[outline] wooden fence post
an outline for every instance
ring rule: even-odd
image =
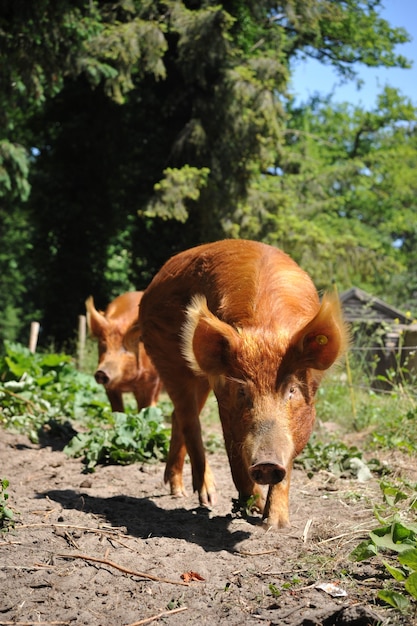
[[[31,353],[35,353],[36,351],[37,344],[40,330],[40,323],[35,321],[31,322],[30,332],[29,345],[29,349]]]
[[[86,339],[86,316],[81,314],[78,318],[78,330],[77,353],[77,365],[78,369],[82,369],[83,364],[84,360]]]

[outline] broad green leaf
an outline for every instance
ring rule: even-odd
[[[414,540],[415,538],[413,531],[407,526],[399,522],[395,522],[392,526],[392,538],[395,544],[403,542],[407,540]]]
[[[400,593],[390,590],[385,589],[378,592],[378,598],[393,607],[401,611],[405,611],[409,605],[409,601],[406,596]]]
[[[405,582],[405,587],[408,592],[411,595],[416,599],[417,599],[417,573],[414,573],[409,576]]]
[[[386,568],[391,575],[398,581],[404,581],[406,578],[406,576],[402,570],[398,568],[394,567],[385,561],[383,561],[383,563]]]
[[[369,540],[360,543],[349,555],[350,560],[358,562],[371,558],[377,554],[377,549],[375,545]]]
[[[417,549],[415,548],[407,550],[398,556],[398,559],[401,564],[406,566],[416,571],[417,571]]]
[[[375,532],[370,532],[370,536],[372,540],[378,548],[388,550],[399,552],[409,549],[409,546],[405,546],[402,544],[395,544],[392,539],[390,534],[382,536],[378,536]]]
[[[72,359],[69,355],[52,353],[42,356],[41,363],[43,366],[51,367],[55,367],[62,366],[68,363],[71,363]]]
[[[407,499],[408,495],[393,485],[390,484],[383,481],[380,482],[380,487],[382,491],[385,501],[391,506],[393,506],[399,502],[399,501]]]

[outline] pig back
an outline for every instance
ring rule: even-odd
[[[146,346],[148,335],[156,331],[168,334],[173,338],[179,334],[185,318],[185,310],[194,294],[201,294],[206,297],[209,309],[222,320],[234,326],[245,327],[279,328],[281,333],[287,328],[294,333],[314,316],[320,306],[317,292],[309,276],[285,253],[266,244],[247,240],[224,240],[214,243],[201,245],[181,253],[168,260],[149,285],[141,301],[139,321],[142,336]]]

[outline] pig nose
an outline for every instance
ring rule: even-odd
[[[263,462],[261,463],[257,463],[253,465],[249,468],[249,474],[253,481],[257,483],[266,485],[279,483],[285,478],[286,472],[285,468],[281,465],[276,463],[268,462]]]
[[[107,374],[102,370],[97,370],[94,375],[95,379],[97,383],[105,385],[108,384],[109,380],[110,380]]]

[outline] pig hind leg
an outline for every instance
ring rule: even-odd
[[[187,450],[191,462],[193,482],[193,490],[198,491],[200,504],[205,506],[215,503],[215,486],[213,476],[205,457],[199,415],[208,395],[210,388],[206,379],[188,375],[176,378],[176,384],[164,383],[174,405],[171,440],[169,453],[165,473],[165,480],[170,483],[172,495],[180,495],[185,494],[182,475],[185,454]],[[183,384],[177,385],[179,379]]]

